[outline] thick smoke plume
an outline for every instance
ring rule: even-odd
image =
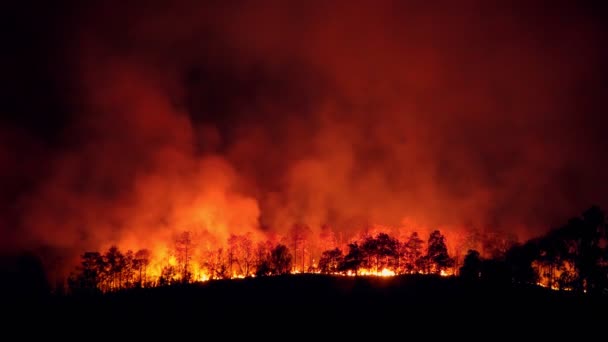
[[[105,1],[71,8],[62,18],[55,59],[61,60],[62,101],[69,105],[69,116],[57,131],[59,143],[50,146],[35,134],[5,125],[1,127],[0,159],[7,188],[16,178],[28,186],[12,187],[5,199],[12,204],[1,221],[6,247],[53,247],[75,257],[85,249],[100,249],[116,244],[133,248],[154,248],[186,229],[224,241],[231,233],[258,232],[286,233],[295,224],[306,224],[316,233],[324,224],[348,236],[374,226],[419,229],[440,228],[450,236],[471,228],[508,231],[524,239],[540,233],[594,203],[607,205],[605,109],[605,34],[593,8],[538,4],[506,7],[483,1],[437,3],[390,1],[332,2],[236,1],[125,2]]]

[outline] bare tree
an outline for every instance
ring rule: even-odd
[[[239,250],[241,253],[240,259],[243,267],[243,276],[248,277],[251,273],[252,266],[254,262],[254,255],[253,242],[251,236],[251,232],[241,235],[238,242]]]
[[[139,274],[138,287],[145,287],[146,283],[146,279],[147,267],[150,261],[150,254],[149,250],[145,249],[140,249],[135,254],[134,261],[134,265]]]
[[[121,283],[121,277],[124,266],[124,256],[116,246],[111,246],[104,256],[105,267],[109,280],[109,290],[115,290],[120,289]]]
[[[289,235],[289,239],[293,248],[293,270],[294,272],[298,270],[298,258],[300,261],[300,271],[305,273],[306,269],[305,265],[306,259],[306,255],[308,252],[308,240],[311,233],[311,229],[307,225],[299,224],[294,224],[290,230]]]
[[[231,276],[237,275],[246,277],[250,275],[252,266],[254,262],[254,256],[253,243],[251,237],[251,232],[243,235],[239,235],[231,234],[228,240],[228,256],[229,272]]]
[[[192,235],[190,231],[183,231],[175,240],[175,251],[177,262],[179,266],[179,271],[181,274],[181,278],[182,282],[186,283],[190,282],[192,275],[190,268],[190,264],[192,257],[194,245],[192,239]]]

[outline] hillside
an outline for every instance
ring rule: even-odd
[[[193,324],[244,324],[270,328],[285,327],[327,326],[329,330],[363,326],[390,326],[394,323],[403,324],[419,324],[437,326],[492,326],[510,330],[517,329],[541,329],[545,322],[561,325],[562,329],[577,329],[607,317],[608,298],[577,295],[533,287],[502,287],[490,284],[466,283],[460,279],[428,276],[372,277],[339,277],[308,274],[218,281],[178,286],[131,290],[95,296],[78,297],[74,296],[50,297],[43,301],[29,304],[36,306],[36,310],[26,310],[29,319],[39,318],[47,322],[54,322],[57,329],[71,329],[74,325],[95,326],[101,324],[109,329],[119,327],[135,329],[134,322],[163,329]]]

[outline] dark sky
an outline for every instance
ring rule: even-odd
[[[324,224],[349,233],[370,225],[425,227],[443,227],[456,233],[464,226],[511,231],[530,238],[595,204],[608,207],[606,174],[608,69],[607,7],[604,2],[568,1],[527,2],[449,1],[431,5],[424,1],[297,2],[273,1],[133,1],[125,5],[123,1],[4,1],[0,10],[0,167],[0,249],[48,246],[67,249],[96,248],[112,243],[151,244],[175,230],[197,228],[220,238],[233,231],[256,230],[281,232],[294,223],[303,222],[317,228]]]

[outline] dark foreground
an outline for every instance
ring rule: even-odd
[[[317,275],[291,275],[287,276],[234,280],[212,281],[206,283],[161,288],[139,289],[97,296],[78,296],[46,297],[35,300],[12,298],[12,318],[21,323],[28,323],[32,326],[48,326],[57,331],[74,331],[75,327],[104,331],[116,328],[132,332],[176,331],[181,332],[193,329],[204,334],[219,330],[226,334],[240,334],[246,326],[253,333],[270,332],[286,328],[299,330],[316,329],[338,332],[392,331],[415,332],[424,329],[430,334],[447,333],[464,336],[483,337],[482,331],[489,329],[499,334],[533,331],[545,337],[573,333],[580,337],[590,331],[603,331],[608,317],[608,298],[604,296],[584,296],[533,287],[507,287],[488,284],[466,283],[457,278],[445,278],[429,276],[407,276],[388,278],[364,277],[337,277]]]

